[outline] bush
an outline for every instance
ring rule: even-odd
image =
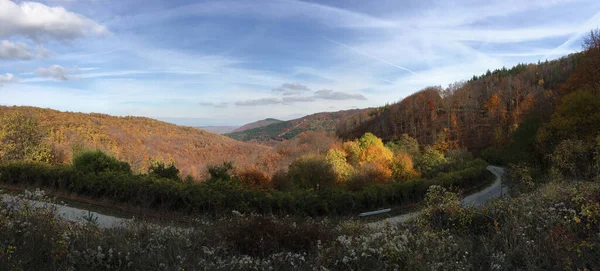
[[[434,175],[437,171],[441,170],[441,167],[447,162],[443,154],[430,146],[426,146],[422,154],[416,157],[415,161],[416,167],[424,176],[430,177]]]
[[[237,173],[237,176],[242,184],[243,185],[251,189],[269,189],[272,187],[269,176],[265,173],[253,167],[247,168]]]
[[[126,162],[119,161],[114,157],[107,154],[99,150],[92,151],[91,149],[87,151],[83,151],[75,156],[72,162],[75,169],[82,172],[87,173],[97,173],[110,172],[131,173],[130,165]]]
[[[566,177],[579,179],[584,178],[590,178],[594,172],[593,167],[594,153],[594,149],[587,146],[585,144],[582,140],[576,140],[568,139],[560,142],[551,155],[550,158],[552,165],[552,172],[558,175],[558,178]]]
[[[286,171],[281,169],[276,171],[273,175],[271,179],[272,184],[275,189],[281,191],[285,191],[289,190],[293,188],[293,184],[288,175]]]
[[[329,174],[328,185],[310,186],[317,189],[295,189],[285,172],[280,171],[273,175],[272,183],[277,190],[265,189],[250,189],[241,182],[239,176],[228,181],[217,179],[199,183],[191,182],[177,182],[152,175],[134,175],[128,172],[82,172],[69,165],[58,165],[54,166],[42,163],[14,162],[0,165],[0,183],[29,187],[43,187],[68,193],[97,198],[147,209],[155,209],[163,211],[174,211],[184,214],[205,214],[214,215],[235,210],[246,213],[319,216],[328,215],[347,215],[368,210],[418,202],[423,198],[429,186],[435,184],[464,188],[480,184],[485,178],[485,161],[475,160],[469,163],[467,168],[454,172],[444,173],[431,180],[414,180],[403,182],[394,182],[374,183],[368,175],[362,178],[364,182],[354,189],[357,181],[352,181],[340,186],[332,186],[335,177],[326,163],[314,163],[324,160],[310,157],[290,167],[295,174],[316,184],[323,184],[310,179],[322,172]]]
[[[209,181],[230,181],[232,178],[231,172],[233,169],[233,163],[229,162],[223,162],[223,164],[221,165],[214,165],[208,166],[208,170],[210,177]]]
[[[157,159],[150,160],[150,164],[148,168],[148,172],[149,174],[157,177],[175,180],[180,180],[179,171],[179,170],[175,165],[173,161],[172,160],[168,166],[162,161]]]
[[[481,156],[481,158],[493,165],[505,165],[506,163],[506,159],[504,151],[497,148],[493,146],[486,148],[482,151]]]
[[[318,156],[304,156],[290,164],[288,171],[288,176],[293,182],[297,186],[301,188],[308,188],[317,190],[335,185],[336,175],[330,163],[327,162],[325,158]]]

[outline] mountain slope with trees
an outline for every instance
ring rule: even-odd
[[[230,132],[240,132],[248,130],[262,127],[277,123],[283,122],[284,121],[272,118],[266,118],[268,119],[261,120],[243,125],[242,126],[237,128]]]
[[[129,163],[136,172],[145,172],[151,160],[155,159],[164,160],[173,160],[184,176],[189,174],[198,177],[205,175],[207,165],[228,161],[232,161],[240,165],[252,164],[257,156],[271,148],[263,146],[236,141],[224,136],[213,134],[196,128],[179,126],[143,117],[118,117],[102,114],[90,114],[67,112],[31,107],[0,107],[0,118],[16,114],[37,120],[47,144],[52,146],[53,159],[55,163],[67,163],[71,161],[73,152],[79,149],[99,149],[109,153]]]
[[[265,126],[231,133],[225,135],[240,141],[256,142],[272,146],[283,140],[292,138],[305,131],[313,131],[334,132],[337,125],[345,119],[367,114],[368,109],[356,109],[334,112],[327,112],[317,113],[293,120],[277,122]]]
[[[445,137],[477,153],[489,146],[501,146],[507,143],[509,134],[517,128],[526,115],[549,116],[560,98],[561,87],[572,74],[576,65],[582,62],[582,53],[577,53],[556,60],[535,64],[520,64],[510,69],[502,68],[468,80],[454,83],[445,88],[437,86],[426,88],[394,104],[385,106],[372,111],[368,119],[353,118],[339,123],[337,130],[338,136],[348,139],[356,138],[367,132],[371,132],[386,141],[392,140],[405,133],[415,138],[422,144],[431,144],[441,137]]]

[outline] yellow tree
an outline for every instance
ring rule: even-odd
[[[332,167],[337,177],[337,182],[344,182],[350,178],[354,173],[354,168],[348,163],[346,158],[347,154],[341,149],[337,148],[333,148],[328,151],[326,156],[326,160]]]

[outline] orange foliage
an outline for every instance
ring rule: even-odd
[[[270,181],[270,177],[265,173],[254,167],[249,167],[238,172],[237,175],[240,181],[244,186],[255,189],[268,189],[272,187],[272,185]]]
[[[414,169],[414,165],[413,160],[409,155],[402,153],[398,153],[394,159],[394,167],[393,174],[394,180],[399,181],[406,181],[418,178],[422,175]]]
[[[371,182],[380,183],[386,183],[390,181],[392,176],[392,170],[387,165],[383,165],[378,163],[367,163],[362,165],[359,171],[363,178],[365,178]]]
[[[361,163],[373,163],[380,164],[386,166],[392,161],[393,157],[393,152],[388,149],[388,148],[380,146],[371,146],[362,152],[361,159]]]
[[[143,117],[118,117],[102,114],[93,113],[89,114],[67,112],[31,107],[0,107],[0,115],[13,111],[19,111],[30,114],[40,120],[40,125],[48,134],[47,141],[51,144],[60,152],[64,153],[61,163],[70,163],[72,155],[72,146],[77,145],[91,149],[100,149],[113,155],[131,164],[133,170],[139,172],[146,172],[150,157],[168,157],[173,159],[177,168],[181,170],[182,176],[191,175],[197,178],[206,178],[206,166],[210,164],[217,164],[226,161],[233,161],[236,166],[245,167],[255,164],[258,155],[270,151],[269,147],[240,142],[220,135],[212,134],[196,128],[179,126]]]

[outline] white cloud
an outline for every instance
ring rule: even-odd
[[[5,83],[14,83],[19,82],[19,79],[14,76],[14,75],[10,73],[3,74],[5,75],[0,74],[0,86],[1,86]]]
[[[0,59],[11,60],[29,60],[34,58],[34,55],[28,45],[22,42],[13,42],[6,40],[2,40],[0,43]]]
[[[14,42],[7,40],[0,40],[0,60],[31,60],[35,58],[43,59],[47,59],[51,56],[51,52],[44,47],[40,45],[34,49],[30,47],[30,46],[23,42]]]
[[[57,80],[66,81],[72,79],[69,75],[71,72],[67,69],[59,65],[53,65],[47,68],[39,68],[34,72],[37,74],[42,77],[48,77],[53,78]]]
[[[337,91],[329,90],[323,89],[325,90],[320,90],[316,92],[315,93],[315,97],[320,99],[335,100],[367,100],[367,99],[364,95],[355,93],[348,93]]]
[[[198,105],[206,107],[224,108],[228,107],[229,104],[226,102],[217,103],[209,102],[199,102]]]
[[[306,86],[301,84],[293,83],[285,83],[280,86],[271,90],[277,93],[280,93],[285,96],[296,95],[301,94],[305,92],[311,90]]]
[[[237,107],[238,106],[256,106],[269,105],[280,104],[282,101],[280,99],[274,98],[262,98],[260,99],[256,99],[241,101],[236,102]]]
[[[9,0],[0,0],[0,36],[8,37],[13,36],[24,36],[37,41],[48,39],[67,41],[91,35],[100,35],[107,34],[108,30],[103,26],[84,16],[76,13],[70,12],[61,7],[50,7],[40,3],[34,2],[22,2],[18,4]]]

